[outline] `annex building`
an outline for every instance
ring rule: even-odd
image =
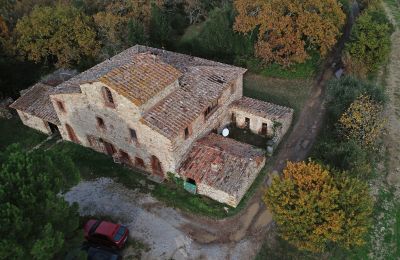
[[[252,183],[265,163],[265,151],[217,134],[226,126],[233,123],[240,127],[247,127],[254,133],[269,136],[278,142],[290,126],[293,113],[292,109],[253,99],[243,96],[243,76],[245,69],[208,60],[144,46],[137,45],[55,86],[51,86],[41,81],[23,92],[21,97],[9,107],[16,109],[23,123],[28,126],[48,134],[59,132],[64,139],[112,156],[115,160],[140,169],[160,178],[166,178],[168,172],[172,172],[195,186],[196,192],[232,206],[236,207],[245,193]]]

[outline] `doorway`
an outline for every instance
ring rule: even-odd
[[[57,125],[53,124],[54,123],[47,122],[48,125],[50,129],[52,134],[57,134],[59,133],[59,129],[58,129]]]
[[[104,141],[102,141],[105,148],[107,154],[111,156],[113,156],[116,152],[116,150],[113,144],[110,143],[103,140]]]
[[[164,177],[163,171],[161,163],[157,157],[153,155],[151,158],[151,162],[152,170],[153,174],[158,175],[162,177]]]
[[[268,126],[267,123],[262,123],[261,134],[262,135],[267,135],[268,130]]]
[[[250,128],[250,118],[247,118],[246,116],[245,121],[245,128],[248,128],[246,129]]]

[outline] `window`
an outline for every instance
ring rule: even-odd
[[[98,127],[102,128],[103,129],[107,128],[106,127],[104,121],[101,117],[96,117],[96,119]]]
[[[137,140],[137,135],[135,130],[130,128],[129,127],[130,136],[132,141],[136,142]]]
[[[191,134],[191,130],[190,126],[189,126],[185,128],[184,131],[184,138],[187,139]]]
[[[230,93],[233,94],[234,94],[235,90],[235,85],[232,83],[230,86]]]
[[[62,101],[57,100],[56,103],[58,108],[61,112],[65,113],[66,111],[64,104]]]
[[[68,124],[65,124],[65,125],[67,132],[69,138],[72,142],[79,143],[79,140],[76,135],[73,128]]]
[[[115,106],[115,105],[112,93],[107,87],[103,87],[103,97],[105,101],[105,104],[106,106],[114,108]]]
[[[211,113],[212,115],[212,111],[213,113],[218,105],[218,100],[214,100],[216,101],[212,101],[211,103],[204,112],[204,116],[206,120],[210,115]]]
[[[143,168],[144,170],[145,166],[143,159],[139,158],[140,157],[135,157],[135,166],[141,168]]]

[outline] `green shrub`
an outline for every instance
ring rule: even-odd
[[[335,168],[342,171],[346,171],[353,176],[358,177],[365,179],[371,177],[372,170],[373,166],[373,160],[371,160],[371,155],[354,141],[341,142],[337,142],[332,138],[326,139],[316,144],[314,154],[317,158],[325,164]]]
[[[234,32],[232,28],[234,20],[234,11],[231,5],[225,5],[224,7],[215,9],[209,13],[209,17],[202,27],[202,28],[197,37],[192,38],[180,43],[179,49],[185,52],[188,52],[195,55],[218,60],[225,62],[241,64],[245,63],[246,57],[251,57],[253,54],[253,47],[254,41],[251,36],[245,36]]]
[[[340,78],[332,80],[328,83],[327,90],[328,102],[327,107],[328,117],[331,122],[336,122],[345,110],[349,107],[352,102],[362,94],[368,95],[374,100],[378,102],[385,102],[386,99],[383,88],[375,84],[359,80],[350,76]]]
[[[365,79],[370,73],[375,73],[379,68],[380,65],[387,60],[390,50],[390,36],[393,31],[393,27],[385,15],[384,11],[380,6],[372,5],[363,12],[357,19],[350,36],[350,40],[345,47],[345,57],[344,61],[347,71]]]

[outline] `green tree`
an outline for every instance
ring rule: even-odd
[[[328,114],[331,121],[336,123],[339,118],[343,113],[350,105],[353,101],[363,94],[370,96],[374,100],[381,103],[385,101],[386,99],[383,88],[373,83],[366,82],[350,76],[347,76],[340,79],[336,79],[332,80],[328,83],[327,90],[328,101],[327,108]]]
[[[157,5],[153,5],[151,11],[150,28],[149,37],[151,42],[157,46],[164,47],[169,46],[167,45],[171,44],[171,40],[173,32],[173,28],[171,26],[169,17],[167,13]]]
[[[147,42],[147,37],[145,33],[143,24],[142,24],[138,21],[135,19],[130,19],[128,23],[128,39],[127,37],[128,43],[129,45],[144,44]]]
[[[390,23],[381,7],[374,5],[363,12],[358,18],[352,30],[349,41],[345,47],[345,52],[344,61],[347,71],[363,78],[367,77],[369,73],[376,72],[381,64],[387,59],[390,51],[390,42],[391,44],[390,36],[393,31],[393,27]]]
[[[21,53],[27,56],[29,60],[37,62],[43,61],[54,62],[58,67],[65,66],[69,66],[80,61],[83,57],[88,56],[94,57],[98,53],[99,45],[95,39],[96,33],[90,25],[90,19],[72,6],[59,4],[54,7],[35,7],[29,16],[24,17],[18,21],[16,26],[17,42],[17,46]]]
[[[245,36],[234,32],[232,28],[235,17],[234,11],[231,5],[225,5],[224,7],[215,9],[209,13],[209,19],[205,22],[204,27],[198,37],[199,45],[204,53],[208,56],[226,59],[233,56],[251,56],[253,53],[253,46],[254,42],[250,36]]]
[[[369,228],[372,209],[372,200],[368,192],[367,185],[359,180],[347,177],[342,174],[334,178],[329,171],[320,165],[311,161],[294,163],[289,162],[283,173],[283,178],[274,177],[272,184],[265,193],[264,200],[273,213],[273,217],[277,224],[280,235],[291,244],[302,250],[306,250],[314,252],[325,252],[329,244],[349,248],[365,244],[364,238]]]
[[[79,218],[76,205],[71,206],[60,196],[60,192],[77,183],[79,179],[79,173],[71,159],[64,154],[36,150],[30,153],[25,151],[18,145],[11,145],[0,156],[0,232],[3,236],[0,242],[0,259],[49,259],[61,249],[65,238],[70,236],[78,228]]]

